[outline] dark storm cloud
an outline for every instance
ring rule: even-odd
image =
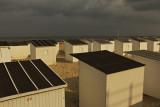
[[[0,3],[0,10],[1,12],[4,11],[8,12],[13,11],[30,11],[29,15],[49,16],[53,16],[59,14],[61,14],[65,16],[80,16],[97,17],[106,17],[111,14],[110,13],[107,9],[110,5],[111,4],[111,0],[28,0],[25,1],[21,0],[1,0]]]
[[[126,0],[126,3],[131,6],[134,10],[141,11],[146,11],[153,10],[160,11],[160,0]]]

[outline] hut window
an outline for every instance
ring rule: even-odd
[[[45,50],[44,52],[44,56],[45,54],[47,57],[48,53],[48,50]]]

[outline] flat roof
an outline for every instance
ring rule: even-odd
[[[132,69],[135,68],[144,66],[144,64],[140,63],[135,61],[119,55],[105,50],[106,51],[100,51],[84,53],[72,54],[71,55],[76,58],[80,60],[97,69],[105,73],[106,74],[110,74],[123,71],[126,70]]]
[[[131,43],[128,39],[124,38],[118,38],[120,39],[116,39],[116,40],[126,43]]]
[[[147,58],[160,61],[160,53],[150,51],[146,50],[135,50],[137,51],[133,51],[125,52],[125,53],[133,55],[135,55]]]
[[[27,41],[0,41],[0,46],[21,46],[28,45]]]
[[[73,45],[86,45],[88,44],[82,41],[83,40],[75,39],[69,39],[65,40],[65,41]]]
[[[93,40],[101,44],[112,44],[112,43],[106,40],[102,39],[96,39],[98,40]]]
[[[51,46],[56,46],[57,42],[58,41],[52,40],[30,40],[31,43],[36,47],[43,47],[46,46],[44,47]]]
[[[155,38],[150,37],[145,39],[153,41],[160,41]]]
[[[130,39],[132,39],[139,42],[147,42],[143,39],[133,37]]]
[[[61,85],[65,85],[66,83],[56,74],[41,60],[39,59],[35,59],[37,60],[32,60],[20,61],[12,62],[0,63],[0,98],[1,98],[18,94],[20,94],[33,91],[44,89],[52,87],[60,86]]]

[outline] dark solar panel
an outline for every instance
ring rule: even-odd
[[[21,67],[18,62],[10,62],[12,63],[8,62],[10,63],[6,63],[6,65],[8,69],[8,70],[12,77],[14,82],[15,82],[16,86],[18,89],[20,93],[28,92],[31,91],[36,90],[35,86],[34,86],[25,73]]]
[[[88,44],[78,39],[67,39],[69,40],[64,40],[67,42],[73,45],[86,45]]]
[[[5,97],[11,95],[17,94],[17,92],[14,87],[8,74],[3,63],[0,63],[0,98],[3,97]]]
[[[51,87],[51,86],[46,80],[35,67],[30,61],[20,61],[20,63],[21,63],[23,67],[26,71],[30,77],[39,89],[41,89]]]
[[[53,40],[30,40],[31,43],[36,47],[49,46],[55,46],[56,43],[57,45],[57,42]]]
[[[142,64],[133,60],[129,59],[114,53],[107,51],[98,51],[96,52],[81,53],[77,54],[70,54],[73,56],[86,63],[107,74],[115,73],[118,72],[134,68],[144,66],[144,64]]]
[[[42,60],[32,60],[32,61],[38,68],[43,74],[43,76],[44,74],[47,78],[54,86],[63,85],[66,83],[56,75]]]

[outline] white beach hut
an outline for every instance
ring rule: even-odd
[[[10,50],[9,46],[8,48],[6,47],[4,48],[0,48],[0,63],[7,62],[11,62],[11,57]]]
[[[114,52],[120,55],[126,56],[125,55],[125,53],[123,52],[128,51],[132,51],[132,44],[128,39],[124,39],[120,38],[121,39],[116,39],[115,42],[115,51]]]
[[[147,50],[155,52],[159,52],[160,48],[158,44],[160,43],[160,41],[154,38],[148,38],[144,40],[148,41],[147,42]]]
[[[78,59],[75,58],[70,55],[70,54],[75,53],[81,53],[88,52],[88,44],[78,39],[69,39],[64,41],[64,46],[65,56],[67,61],[76,62],[78,62]]]
[[[88,52],[92,52],[93,50],[93,40],[89,39],[83,39],[85,40],[81,40],[88,44]]]
[[[144,65],[138,62],[129,59],[114,53],[107,51],[99,51],[95,52],[92,52],[76,54],[72,54],[72,57],[73,56],[80,60],[79,63],[79,101],[80,107],[142,107],[143,91],[144,68]]]
[[[29,44],[25,41],[0,41],[0,47],[9,47],[10,48],[11,58],[12,59],[23,59],[28,58],[29,54]]]
[[[146,65],[145,69],[144,82],[144,94],[160,99],[160,84],[159,86],[160,82],[160,77],[159,79],[160,71],[159,73],[160,65],[160,54],[155,52],[144,50],[140,50],[136,51],[131,51],[126,53],[132,55],[132,59],[136,61],[138,61],[145,64]]]
[[[111,42],[101,39],[97,40],[94,40],[93,43],[93,51],[98,51],[107,50],[111,52],[115,51],[114,50],[113,44]]]
[[[50,40],[30,40],[31,44],[30,47],[31,47],[30,51],[31,49],[31,59],[40,59],[42,60],[48,65],[56,64],[56,60],[57,50],[56,43],[54,41]]]
[[[63,80],[46,65],[42,60],[38,59],[39,60],[31,60],[14,62],[2,63],[0,63],[0,107],[65,107],[65,87],[67,87],[67,83]]]
[[[113,51],[111,52],[114,52],[115,44],[115,39],[113,38],[106,38],[108,39],[104,39],[112,43]]]
[[[131,38],[132,45],[132,49],[133,51],[138,50],[147,50],[147,42],[145,40],[138,38]]]

